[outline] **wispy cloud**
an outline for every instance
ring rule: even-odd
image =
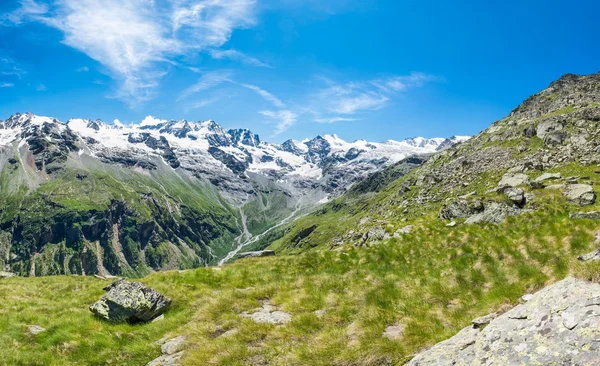
[[[64,43],[86,54],[103,65],[111,76],[119,82],[119,88],[116,96],[133,104],[153,99],[157,87],[170,66],[178,63],[181,58],[195,52],[201,52],[221,47],[228,41],[234,29],[252,26],[255,22],[255,0],[178,0],[164,1],[142,0],[53,0],[49,6],[30,0],[24,0],[21,7],[5,18],[17,25],[25,21],[36,21],[58,29],[64,33]]]
[[[227,50],[222,50],[216,49],[214,50],[210,50],[209,52],[212,57],[216,59],[228,59],[238,61],[252,66],[261,67],[271,68],[272,66],[263,62],[256,58],[248,56],[243,53],[236,50],[231,49]]]
[[[7,57],[0,57],[0,74],[5,76],[14,77],[21,79],[27,72],[21,68],[19,64],[11,58]]]
[[[273,104],[275,107],[280,108],[285,108],[286,106],[280,99],[271,93],[255,85],[247,84],[238,84],[240,85],[245,88],[246,88],[255,92],[263,98]]]
[[[14,83],[4,82],[0,82],[0,88],[6,88],[13,87],[14,85]]]
[[[39,3],[33,0],[20,0],[20,7],[12,12],[0,15],[0,24],[14,24],[19,25],[25,21],[29,18],[33,16],[37,16],[42,15],[48,12],[49,8],[47,4]]]
[[[358,115],[384,108],[400,93],[405,92],[412,88],[420,87],[429,82],[442,80],[438,77],[423,73],[413,73],[403,76],[393,76],[364,81],[355,81],[344,83],[337,83],[328,79],[323,79],[326,85],[309,97],[305,107],[307,113],[312,114],[315,122],[322,123],[332,123],[356,120]]]
[[[89,67],[85,66],[81,67],[80,67],[75,70],[77,72],[89,72]]]
[[[41,91],[39,92],[46,91],[47,89],[46,85],[42,84],[38,84],[36,87],[36,91]]]
[[[270,118],[276,122],[276,129],[275,134],[280,134],[296,123],[298,115],[294,112],[289,110],[282,110],[274,111],[266,110],[259,113]]]
[[[188,111],[205,107],[218,101],[219,99],[220,98],[215,96],[210,98],[201,100],[194,103],[193,103],[186,108],[186,111]]]
[[[339,122],[346,122],[359,120],[355,118],[337,117],[330,117],[328,118],[315,118],[315,122],[320,123],[327,124]]]
[[[193,94],[210,89],[219,85],[225,82],[231,82],[232,72],[228,70],[219,70],[205,73],[199,78],[197,82],[181,92],[177,99],[180,100],[187,98]]]

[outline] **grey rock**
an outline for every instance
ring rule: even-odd
[[[403,337],[406,326],[402,324],[398,324],[400,325],[392,325],[385,328],[383,335],[381,336],[390,340],[398,340],[402,338]]]
[[[186,336],[179,336],[172,339],[170,339],[164,342],[161,346],[161,352],[164,354],[168,355],[172,355],[178,352],[186,340]]]
[[[600,249],[598,249],[586,254],[581,255],[576,258],[580,260],[581,261],[588,261],[593,260],[595,261],[600,260]]]
[[[486,204],[483,212],[476,214],[468,218],[465,222],[465,224],[472,224],[489,223],[498,224],[504,221],[507,216],[514,216],[519,214],[523,211],[516,207],[501,203],[494,202],[490,202]]]
[[[36,335],[46,331],[46,329],[37,325],[28,325],[27,328],[28,328],[28,332],[34,335]]]
[[[545,140],[548,135],[555,132],[560,131],[562,131],[564,126],[562,122],[554,120],[549,120],[543,122],[539,124],[536,130],[537,137],[538,137],[543,140]]]
[[[600,220],[600,211],[591,211],[587,212],[578,212],[570,213],[569,216],[572,219],[583,219]]]
[[[442,219],[467,218],[477,213],[482,212],[484,208],[482,203],[478,200],[469,201],[464,199],[459,199],[449,204],[444,206],[440,212],[439,218]]]
[[[534,126],[530,125],[524,129],[524,136],[530,138],[536,136],[536,130]]]
[[[589,205],[593,204],[596,199],[596,193],[591,185],[581,184],[571,184],[565,186],[564,193],[568,200],[577,203],[582,206]]]
[[[528,184],[529,180],[528,176],[523,173],[508,173],[504,174],[498,185],[499,188],[506,187],[516,187]]]
[[[366,233],[362,236],[363,243],[380,241],[388,238],[389,236],[386,232],[384,228],[380,227],[375,227],[373,228],[372,228]]]
[[[523,189],[519,188],[514,188],[510,187],[505,189],[504,189],[503,193],[516,205],[518,206],[522,206],[524,205],[526,200],[525,197],[525,193]]]
[[[545,145],[551,146],[558,145],[562,145],[568,137],[568,136],[565,132],[559,131],[561,132],[553,132],[547,135],[546,136],[544,140]]]
[[[452,227],[456,226],[456,221],[451,221],[450,223],[446,224],[446,227]]]
[[[179,352],[172,355],[162,355],[148,363],[147,366],[178,366],[180,361],[183,356],[183,352]]]
[[[322,318],[327,312],[326,309],[320,309],[314,312],[315,314],[318,318]]]
[[[276,310],[276,307],[267,302],[262,307],[257,309],[252,313],[245,312],[240,315],[251,319],[257,323],[266,323],[278,325],[289,323],[292,319],[290,314],[282,311]]]
[[[537,182],[541,182],[552,179],[559,179],[561,178],[561,174],[559,173],[543,173],[534,180]]]
[[[17,276],[14,273],[8,272],[0,271],[0,278],[9,278]]]
[[[598,298],[600,291],[600,284],[568,278],[533,294],[529,301],[516,307],[493,320],[484,328],[467,327],[451,338],[414,357],[407,365],[538,365],[596,365],[598,360],[597,330],[600,325],[600,317],[597,316],[600,306],[590,299]]]
[[[413,230],[413,225],[408,225],[406,226],[405,226],[396,230],[394,234],[394,236],[399,236],[404,234],[408,234],[412,232]]]
[[[255,251],[240,253],[237,256],[240,258],[258,257],[262,257],[273,256],[276,254],[275,251],[271,250],[262,250],[260,251]]]
[[[494,313],[489,314],[472,320],[472,323],[471,321],[473,327],[478,328],[482,327],[488,324],[493,320],[498,317],[498,314],[494,312]]]
[[[97,302],[90,306],[90,310],[97,316],[111,322],[117,323],[124,322],[134,323],[151,321],[166,311],[172,300],[152,289],[138,282],[131,282],[121,279],[104,288],[107,293]]]

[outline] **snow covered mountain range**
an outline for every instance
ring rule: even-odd
[[[120,123],[108,124],[98,120],[72,119],[64,123],[50,117],[41,117],[29,113],[15,115],[0,124],[0,146],[19,140],[20,144],[30,141],[19,139],[45,131],[53,131],[44,137],[50,141],[76,135],[81,142],[78,154],[97,158],[106,163],[116,163],[124,166],[151,170],[162,164],[175,169],[183,169],[212,182],[229,196],[241,199],[247,198],[244,193],[252,193],[252,186],[245,180],[245,175],[261,175],[296,188],[306,188],[307,184],[315,188],[314,183],[327,193],[331,193],[346,189],[349,185],[362,177],[410,155],[433,153],[466,140],[467,136],[454,136],[448,139],[415,137],[401,141],[388,140],[382,143],[377,143],[360,140],[350,143],[334,135],[325,135],[301,141],[289,140],[281,144],[260,141],[259,136],[246,129],[225,130],[214,121],[192,122],[158,120],[148,116],[143,122],[126,126]]]
[[[88,265],[88,272],[142,274],[155,269],[190,267],[215,262],[222,258],[238,243],[262,232],[302,210],[337,197],[365,177],[411,155],[433,153],[468,139],[463,136],[429,139],[418,137],[401,141],[369,142],[362,140],[347,142],[335,135],[324,135],[302,141],[289,140],[281,144],[265,142],[247,129],[226,130],[214,121],[193,122],[160,120],[150,117],[138,124],[125,125],[116,120],[112,125],[99,120],[72,119],[64,123],[54,118],[18,113],[0,123],[0,268],[9,264],[13,271],[45,274],[83,272]],[[69,243],[74,240],[97,258],[106,258],[109,252],[110,262],[83,261],[71,269],[63,261],[57,269],[55,255],[69,256]]]

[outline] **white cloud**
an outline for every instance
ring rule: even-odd
[[[201,100],[194,103],[193,103],[187,107],[186,108],[186,112],[190,111],[191,110],[202,108],[206,106],[214,103],[219,100],[219,97],[212,97],[210,98]]]
[[[268,101],[272,103],[275,107],[280,108],[285,108],[285,104],[277,97],[271,93],[255,85],[247,84],[238,84],[245,88],[249,89],[255,92],[263,98]]]
[[[39,4],[32,0],[21,0],[20,3],[21,6],[12,12],[0,16],[0,24],[15,24],[20,25],[25,19],[30,17],[44,14],[48,12],[48,5],[44,4]]]
[[[153,126],[167,122],[167,120],[159,119],[149,115],[150,116],[145,117],[145,118],[140,124],[140,126]]]
[[[232,72],[227,70],[219,70],[221,71],[216,71],[204,73],[199,79],[196,83],[181,92],[177,100],[185,99],[195,93],[209,89],[219,85],[225,82],[231,82]]]
[[[227,50],[220,50],[216,49],[214,50],[210,50],[209,52],[212,57],[216,59],[229,59],[241,62],[253,66],[270,68],[273,67],[255,58],[246,55],[236,50],[231,49]]]
[[[81,67],[80,67],[76,69],[76,72],[87,72],[89,71],[89,67],[85,66]]]
[[[440,78],[424,73],[413,73],[403,76],[394,76],[364,81],[356,81],[340,84],[324,78],[326,86],[309,97],[305,107],[306,111],[314,116],[315,123],[331,123],[356,120],[358,115],[384,108],[400,93],[416,87],[420,87],[429,82],[440,80]]]
[[[8,57],[0,57],[0,75],[15,77],[21,79],[26,73],[14,60]]]
[[[331,117],[327,118],[316,118],[314,122],[326,124],[340,122],[356,121],[357,120],[356,118],[336,117]]]
[[[133,104],[152,99],[160,80],[167,72],[169,65],[178,64],[181,58],[190,54],[220,47],[228,41],[234,29],[248,27],[254,25],[255,0],[175,0],[165,1],[143,0],[53,0],[50,8],[30,0],[25,0],[22,7],[7,18],[17,24],[25,20],[37,21],[58,29],[64,33],[64,43],[86,54],[103,65],[109,74],[119,82],[119,89],[116,96]]]
[[[262,111],[259,113],[272,119],[276,122],[276,129],[275,134],[279,134],[283,132],[296,123],[298,115],[296,113],[289,110],[270,111]]]
[[[439,77],[427,74],[418,72],[414,72],[407,76],[399,76],[391,77],[387,79],[381,79],[372,81],[373,85],[380,89],[388,92],[393,91],[402,91],[406,90],[410,88],[423,86],[425,83],[433,81],[439,81],[444,79]]]
[[[0,88],[6,88],[13,87],[14,85],[14,83],[4,82],[0,82]]]

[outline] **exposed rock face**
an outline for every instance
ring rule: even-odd
[[[90,306],[90,310],[97,316],[114,323],[128,322],[129,323],[148,322],[165,312],[171,303],[171,299],[167,298],[156,291],[138,282],[131,282],[121,279],[104,288],[107,293],[97,302]]]
[[[486,327],[473,326],[463,329],[455,336],[416,356],[407,365],[417,366],[430,365],[597,365],[600,346],[597,342],[600,324],[600,285],[572,278],[568,278],[533,294],[527,303],[520,305],[490,321]]]
[[[564,192],[565,196],[571,201],[577,203],[582,206],[589,205],[594,203],[596,199],[596,194],[592,186],[583,184],[570,184],[566,186]]]

